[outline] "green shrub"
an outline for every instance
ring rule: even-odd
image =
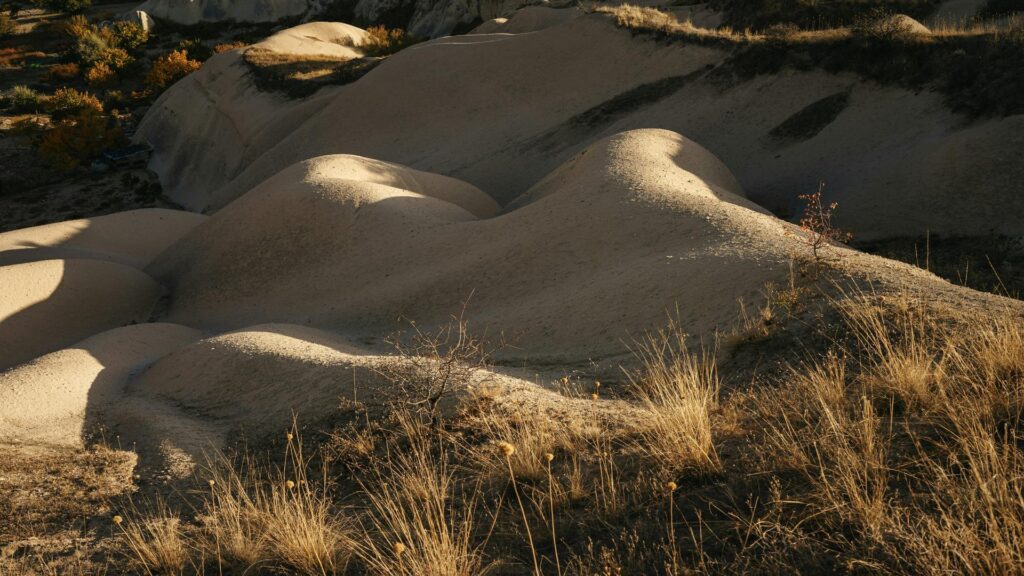
[[[92,110],[98,113],[102,112],[103,108],[101,103],[96,97],[89,93],[79,91],[73,88],[64,87],[59,89],[51,96],[46,101],[46,107],[54,118],[61,118],[77,114],[84,110]]]
[[[120,20],[111,25],[110,30],[117,46],[131,52],[146,44],[149,38],[149,34],[141,25],[125,20]]]
[[[79,13],[92,5],[92,0],[35,0],[35,4],[43,8],[58,12],[71,13]]]
[[[121,69],[133,60],[125,49],[116,45],[111,34],[95,30],[87,30],[78,39],[75,49],[76,54],[83,64],[90,66],[102,63],[114,69]]]
[[[5,106],[16,112],[33,112],[39,109],[43,99],[41,95],[36,91],[24,85],[17,85],[8,90],[4,91],[1,99]]]
[[[126,105],[129,101],[129,99],[121,90],[108,90],[105,95],[105,103],[107,108],[112,109]]]
[[[111,47],[107,40],[93,30],[86,30],[81,32],[77,39],[75,46],[75,53],[80,61],[85,64],[90,66],[104,60],[104,55]]]

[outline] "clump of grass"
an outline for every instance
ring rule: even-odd
[[[639,372],[627,372],[634,392],[646,409],[644,422],[639,424],[640,429],[636,446],[645,457],[666,469],[676,472],[687,470],[710,472],[719,470],[719,461],[713,443],[711,413],[717,407],[720,384],[715,360],[709,352],[692,353],[687,350],[687,337],[677,322],[670,322],[668,327],[641,340],[637,348],[637,355],[643,367]]]
[[[38,92],[24,85],[16,85],[2,93],[0,100],[7,107],[15,112],[31,112],[38,111],[41,107],[45,100]]]
[[[507,476],[507,464],[511,464],[514,474],[520,479],[534,481],[544,478],[547,474],[547,462],[544,455],[575,445],[574,439],[567,428],[560,423],[549,418],[533,416],[528,418],[520,414],[500,414],[490,411],[483,415],[475,425],[481,429],[485,437],[495,442],[505,442],[514,447],[514,451],[508,457],[491,451],[478,451],[482,469],[493,476]]]
[[[861,295],[844,301],[838,307],[855,340],[859,352],[858,357],[863,364],[861,373],[867,387],[866,393],[873,398],[893,398],[900,402],[900,407],[910,410],[927,411],[941,394],[944,383],[944,365],[941,338],[936,327],[929,324],[926,311],[920,303],[907,300],[901,302],[902,310],[895,314],[883,306],[877,305]]]
[[[464,491],[457,481],[446,451],[442,449],[440,454],[431,451],[431,437],[424,430],[423,434],[416,437],[409,446],[398,447],[385,468],[372,481],[363,483],[363,490],[370,509],[363,530],[363,536],[356,545],[355,552],[370,573],[385,576],[470,576],[489,573],[493,566],[486,562],[480,545],[474,542],[474,519],[477,508],[478,491]],[[408,416],[405,421],[412,426],[420,426],[414,417]]]
[[[137,569],[151,576],[167,574],[174,575],[182,574],[191,557],[190,549],[191,545],[184,533],[180,518],[171,514],[164,503],[158,501],[154,510],[143,513],[136,508],[125,518],[120,515],[113,516],[112,520],[129,550],[134,564]]]
[[[225,559],[230,565],[247,570],[262,565],[279,566],[303,575],[324,576],[343,572],[352,553],[351,523],[332,499],[326,472],[319,478],[309,477],[309,465],[297,433],[292,432],[287,435],[284,463],[280,469],[272,469],[249,460],[243,460],[240,473],[223,456],[210,465],[208,493],[204,496],[202,546],[209,556]]]

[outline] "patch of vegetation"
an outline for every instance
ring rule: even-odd
[[[79,13],[92,6],[92,0],[34,0],[35,4],[43,8],[57,12],[70,13]]]
[[[402,28],[388,28],[382,25],[366,28],[366,39],[358,46],[367,56],[378,57],[390,55],[420,41],[410,36]]]
[[[189,59],[187,52],[183,50],[175,50],[156,59],[153,64],[145,80],[146,85],[151,88],[160,91],[200,68],[202,64],[198,61]]]
[[[16,113],[35,112],[41,109],[44,99],[36,90],[23,85],[17,85],[3,92],[0,96],[0,102],[7,108]]]
[[[134,454],[99,448],[84,453],[67,450],[34,449],[30,459],[16,446],[2,446],[0,450],[0,527],[0,549],[14,540],[70,529],[76,532],[93,517],[110,515],[109,500],[131,486],[129,480],[135,461]]]
[[[326,86],[347,84],[356,81],[379,64],[383,58],[372,57],[351,59],[345,58],[317,57],[286,55],[260,49],[250,48],[244,53],[244,60],[253,76],[256,86],[262,90],[280,92],[291,98],[303,98]]]
[[[105,150],[125,144],[124,132],[112,119],[91,108],[84,108],[72,117],[66,118],[61,121],[42,137],[39,146],[39,155],[56,168],[63,170],[72,170],[89,161],[96,158]]]
[[[625,6],[596,10],[613,14],[619,26],[666,41],[682,41],[719,46],[733,51],[727,63],[713,73],[725,83],[762,74],[774,74],[785,68],[807,71],[818,69],[833,73],[852,72],[872,81],[914,89],[931,88],[942,93],[951,109],[972,116],[1004,116],[1024,112],[1024,26],[1003,30],[992,30],[984,27],[925,34],[907,34],[905,26],[885,15],[876,13],[875,19],[848,28],[808,31],[784,29],[769,33],[735,32],[728,28],[713,30],[696,28],[689,22],[679,22],[673,15],[653,9]]]
[[[813,0],[720,0],[712,3],[724,12],[724,23],[738,29],[763,29],[778,24],[791,24],[803,29],[826,29],[853,25],[859,20],[874,13],[905,14],[920,21],[931,14],[940,4],[939,0],[837,0],[833,1]]]
[[[101,114],[103,110],[102,104],[94,95],[71,88],[61,88],[45,100],[46,108],[55,119],[59,119],[74,115],[84,110],[90,110]]]
[[[642,107],[652,104],[670,96],[697,78],[705,74],[708,70],[702,69],[690,74],[670,77],[643,84],[620,94],[571,118],[568,123],[573,125],[593,127],[605,125]]]
[[[563,396],[524,405],[523,398],[481,381],[464,398],[461,408],[435,421],[428,403],[410,404],[404,395],[379,408],[345,401],[351,419],[325,433],[301,435],[299,427],[235,453],[215,455],[174,505],[158,500],[115,501],[96,533],[125,555],[112,568],[131,573],[389,574],[393,575],[509,573],[590,576],[597,574],[829,574],[833,573],[946,574],[1021,574],[1024,526],[1024,391],[1024,328],[1018,310],[981,318],[947,309],[909,293],[874,295],[853,290],[827,300],[827,321],[804,327],[802,335],[822,350],[801,360],[783,362],[778,371],[724,376],[714,349],[693,351],[676,324],[637,343],[638,362],[628,373],[617,398],[607,390],[618,384],[562,378]],[[777,306],[796,311],[809,296],[793,287],[774,290]],[[444,367],[444,349],[402,359]],[[775,332],[745,346],[772,347]],[[433,390],[434,375],[422,383]]]
[[[176,50],[186,52],[188,59],[200,62],[203,62],[211,57],[215,52],[201,40],[197,38],[188,38],[180,41]]]
[[[1024,293],[1024,239],[1003,236],[949,237],[931,235],[926,238],[902,238],[855,244],[858,249],[892,259],[908,263],[930,271],[954,284],[966,286],[977,290],[1005,295],[1014,298],[1020,298]]]

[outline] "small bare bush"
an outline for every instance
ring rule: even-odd
[[[839,204],[835,202],[824,204],[822,198],[825,186],[824,182],[820,182],[816,192],[809,194],[802,194],[798,196],[805,204],[799,223],[804,235],[800,239],[811,249],[815,262],[821,262],[823,249],[836,243],[849,242],[853,235],[840,229],[833,222],[834,213]]]
[[[454,392],[465,389],[472,381],[475,374],[486,366],[489,356],[485,340],[470,333],[462,311],[458,316],[453,316],[446,325],[432,331],[426,331],[411,322],[411,334],[399,333],[388,337],[397,354],[395,358],[379,362],[375,368],[378,373],[397,387],[398,393],[396,402],[423,415],[433,424],[438,424],[440,403]]]

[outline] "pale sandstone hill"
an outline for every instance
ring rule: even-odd
[[[159,253],[205,219],[203,215],[176,210],[160,209],[140,209],[91,218],[67,221],[0,233],[0,266],[41,260],[67,258],[106,260],[142,269]]]
[[[161,292],[159,285],[143,272],[125,265],[102,260],[78,259],[56,259],[0,266],[0,351],[0,370],[22,363],[107,329],[147,319]]]
[[[224,208],[155,260],[147,271],[171,290],[165,320],[215,331],[273,322],[305,324],[358,337],[392,331],[404,317],[426,325],[442,323],[468,300],[467,315],[477,329],[506,334],[516,346],[504,353],[506,358],[571,364],[624,355],[629,337],[660,325],[678,305],[681,322],[693,336],[706,339],[737,316],[736,298],[754,299],[767,281],[785,282],[791,258],[807,251],[790,227],[747,200],[727,168],[711,154],[677,134],[661,130],[637,130],[597,142],[537,184],[509,213],[487,219],[473,214],[464,199],[443,200],[440,191],[451,184],[421,181],[417,191],[380,183],[382,178],[352,180],[351,156],[328,156],[291,166]],[[844,249],[843,254],[851,276],[889,276],[940,285],[934,275]]]
[[[707,47],[663,43],[619,29],[604,15],[582,15],[552,27],[536,10],[530,13],[538,25],[505,28],[522,34],[480,34],[440,39],[403,50],[351,85],[325,88],[302,102],[260,92],[245,82],[239,55],[222,56],[163,95],[144,120],[138,134],[157,148],[153,165],[171,195],[195,209],[218,209],[289,165],[319,155],[345,153],[391,161],[472,182],[504,205],[591,143],[607,135],[638,127],[660,127],[683,134],[722,158],[754,201],[780,214],[793,214],[798,208],[797,194],[810,192],[826,180],[828,198],[840,201],[840,221],[863,239],[931,233],[965,235],[1019,232],[1024,197],[1014,192],[1024,167],[1016,151],[1022,147],[1022,117],[967,122],[947,109],[937,94],[869,84],[852,75],[791,71],[739,81],[719,72],[727,53]]]
[[[48,337],[7,362],[18,365],[0,374],[0,441],[81,445],[98,426],[139,451],[142,468],[185,477],[203,453],[241,429],[258,435],[285,428],[296,412],[307,421],[332,414],[342,397],[376,404],[394,398],[393,385],[373,368],[388,358],[380,338],[410,321],[429,331],[463,309],[473,331],[505,335],[513,346],[498,352],[502,362],[538,372],[629,364],[632,338],[662,326],[671,313],[696,342],[712,342],[716,332],[735,325],[738,297],[755,300],[766,282],[786,282],[791,260],[808,252],[793,229],[747,199],[729,169],[712,154],[676,133],[653,129],[625,132],[596,142],[535,184],[502,215],[491,197],[470,184],[385,162],[342,155],[314,158],[287,168],[185,233],[147,266],[148,275],[105,259],[119,251],[119,230],[110,227],[93,260],[47,261],[0,266],[6,284],[29,296],[5,305],[0,334],[18,344],[44,334]],[[908,287],[972,310],[999,300],[952,286],[916,268],[836,247],[828,249],[834,270],[851,281],[870,281],[880,291]],[[545,376],[516,377],[483,370],[473,380],[497,388],[496,400],[538,412],[579,411],[585,407],[544,389]],[[161,286],[170,298],[154,315],[161,323],[116,328],[70,346],[71,341],[148,316]],[[76,290],[49,298],[30,272],[36,268]],[[603,401],[598,408],[622,418],[636,417],[627,403]],[[35,305],[34,324],[18,319]],[[54,318],[62,320],[59,331],[44,330]]]

